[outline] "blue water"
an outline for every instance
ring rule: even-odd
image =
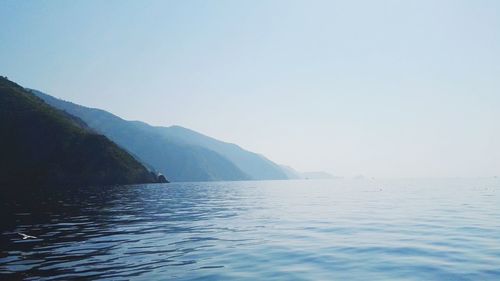
[[[500,280],[500,179],[451,180],[352,180],[189,183],[93,188],[77,192],[60,192],[46,191],[34,194],[25,194],[24,198],[4,196],[1,200],[2,208],[0,263],[0,279],[53,280],[89,279],[130,280]],[[22,240],[17,232],[33,235],[38,238]]]

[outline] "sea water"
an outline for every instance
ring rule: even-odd
[[[88,188],[77,190],[70,188],[4,196],[0,200],[2,215],[0,261],[0,279],[55,280],[87,279],[92,280],[500,280],[500,178],[484,179],[383,180],[357,179],[181,183]],[[31,235],[37,238],[23,240],[19,233]]]

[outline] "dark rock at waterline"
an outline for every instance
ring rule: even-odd
[[[158,174],[158,182],[161,183],[169,183],[169,182],[164,175],[160,174],[159,176]]]

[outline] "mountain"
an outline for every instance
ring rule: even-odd
[[[303,177],[303,175],[299,172],[292,168],[292,167],[284,165],[280,165],[281,169],[282,169],[289,179],[302,179]]]
[[[173,141],[160,134],[156,128],[145,123],[136,121],[128,121],[103,110],[86,107],[52,97],[36,90],[31,91],[52,106],[65,111],[82,119],[93,129],[106,136],[149,165],[164,174],[171,181],[205,181],[228,180],[246,180],[250,178],[230,161],[213,151],[200,146],[186,144]]]
[[[334,176],[326,172],[322,171],[317,171],[313,172],[306,172],[302,173],[302,177],[306,179],[331,179],[335,178]]]
[[[226,180],[241,180],[288,179],[286,175],[277,164],[258,154],[247,151],[234,144],[226,143],[179,126],[165,127],[155,127],[139,121],[128,121],[103,110],[86,107],[58,99],[33,89],[32,92],[50,104],[82,119],[92,128],[108,137],[168,177],[171,181],[203,181]]]
[[[11,186],[51,186],[66,185],[71,186],[152,183],[157,181],[156,176],[148,171],[141,163],[103,135],[100,135],[88,128],[82,120],[67,113],[54,108],[27,90],[3,77],[0,77],[0,185],[4,188]]]
[[[178,126],[172,126],[170,127],[156,127],[157,131],[167,138],[181,143],[185,143],[204,147],[214,151],[225,157],[231,161],[240,169],[247,174],[253,179],[258,180],[264,180],[289,179],[281,167],[263,156],[243,149],[237,145],[220,141],[216,139],[209,137],[189,129]]]
[[[338,178],[326,172],[322,171],[304,172],[300,172],[296,170],[291,167],[283,165],[280,165],[282,169],[287,175],[290,179],[331,179]]]

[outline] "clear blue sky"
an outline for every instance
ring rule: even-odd
[[[346,176],[361,174],[378,177],[463,176],[500,176],[500,1],[148,1],[4,1],[0,3],[0,73],[19,83],[80,104],[106,109],[126,119],[142,120],[155,125],[181,125],[263,154],[277,162],[287,164],[301,170],[323,170]]]

